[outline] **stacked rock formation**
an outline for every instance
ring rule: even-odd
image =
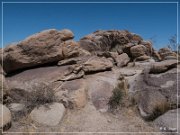
[[[176,53],[164,47],[158,51],[154,49],[151,42],[143,40],[139,35],[123,30],[99,30],[82,38],[77,42],[73,40],[74,35],[71,31],[67,29],[59,31],[54,29],[49,29],[31,36],[16,44],[10,45],[2,49],[3,53],[2,59],[1,74],[4,81],[1,83],[3,88],[3,95],[4,103],[1,98],[1,103],[7,106],[10,110],[12,114],[13,120],[11,120],[11,115],[8,110],[8,118],[0,128],[6,127],[12,121],[18,120],[27,115],[36,123],[47,126],[56,126],[60,124],[67,110],[72,109],[83,109],[90,101],[97,110],[102,112],[109,110],[109,102],[113,95],[114,89],[118,88],[125,93],[124,102],[128,103],[133,100],[139,110],[140,115],[146,120],[153,120],[167,111],[173,109],[179,108],[176,101],[180,101],[177,96],[177,80],[175,80],[177,73],[176,67],[178,66]],[[52,120],[43,120],[47,117]],[[50,110],[46,110],[48,105]],[[23,113],[22,117],[18,116]],[[159,77],[161,80],[159,83]]]

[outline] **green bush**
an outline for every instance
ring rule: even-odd
[[[116,109],[117,107],[121,102],[123,98],[123,94],[124,94],[121,89],[120,89],[117,87],[115,87],[113,91],[113,93],[112,97],[110,97],[108,104],[109,105],[111,109]]]

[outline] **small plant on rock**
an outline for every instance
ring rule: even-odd
[[[116,109],[117,107],[121,102],[123,97],[123,93],[122,90],[117,87],[115,87],[113,91],[113,94],[110,98],[108,104],[110,107],[110,109]]]
[[[49,86],[43,83],[39,83],[41,84],[35,85],[32,87],[32,90],[27,97],[26,104],[25,102],[27,110],[30,111],[34,108],[37,107],[41,107],[39,106],[44,105],[55,102],[55,94],[52,88]]]

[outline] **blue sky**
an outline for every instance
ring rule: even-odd
[[[48,29],[54,28],[59,30],[66,28],[70,29],[74,32],[75,36],[75,40],[79,40],[82,37],[97,30],[102,30],[117,29],[121,30],[125,29],[131,32],[136,33],[140,35],[145,39],[154,38],[155,42],[154,47],[158,49],[168,44],[168,39],[177,32],[177,7],[176,3],[171,4],[169,3],[155,3],[151,4],[147,3],[142,4],[136,3],[130,3],[126,4],[118,3],[113,4],[108,3],[104,4],[101,3],[97,4],[72,4],[61,4],[63,3],[55,4],[34,4],[4,3],[3,6],[3,25],[3,42],[4,46],[13,42],[17,42],[25,38],[30,35],[43,30]]]

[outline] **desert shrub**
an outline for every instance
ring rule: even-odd
[[[110,98],[108,104],[109,105],[111,109],[116,109],[117,107],[121,102],[123,98],[123,94],[124,94],[121,89],[120,89],[117,87],[115,87],[113,91],[113,94]]]
[[[29,94],[26,99],[25,104],[28,112],[32,110],[32,109],[36,107],[41,107],[39,106],[44,105],[55,102],[55,93],[51,87],[43,83],[39,83],[41,84],[35,85],[32,87],[32,91],[30,92],[29,93]]]

